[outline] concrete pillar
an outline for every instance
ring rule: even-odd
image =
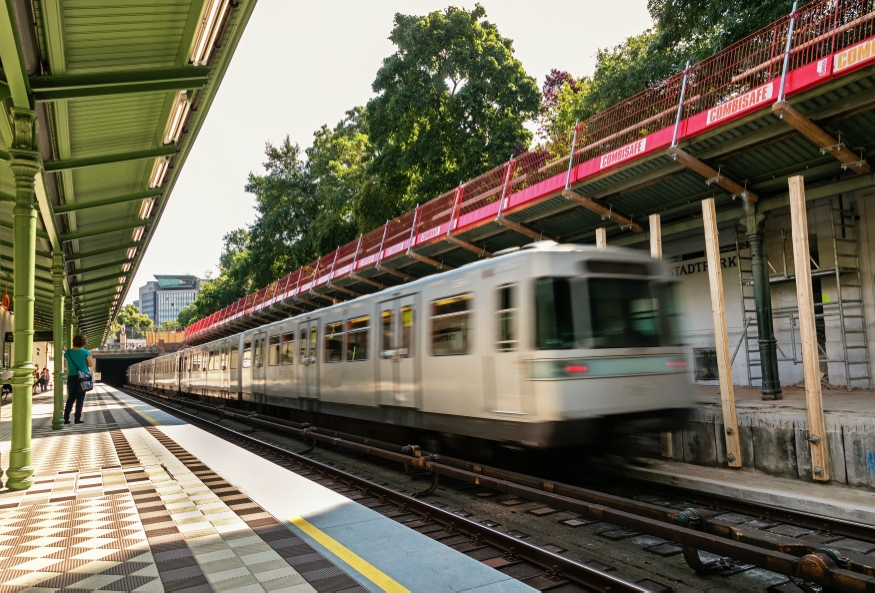
[[[63,360],[65,326],[64,319],[64,287],[63,282],[64,278],[63,255],[62,251],[53,251],[53,265],[52,269],[54,289],[53,310],[53,332],[55,359],[54,372],[53,413],[52,426],[53,430],[59,430],[63,428],[63,411],[64,403],[63,399],[64,391]]]
[[[750,244],[753,281],[762,379],[761,391],[763,400],[783,399],[778,368],[776,340],[774,336],[774,329],[764,223],[765,216],[752,210],[750,214],[742,219],[742,223],[747,227],[746,236]]]
[[[37,128],[38,122],[33,110],[11,108],[13,139],[9,152],[11,157],[9,163],[15,182],[15,203],[13,211],[13,243],[14,257],[13,268],[14,286],[13,305],[14,311],[13,334],[12,422],[10,455],[6,486],[11,490],[25,490],[34,483],[31,443],[32,390],[34,365],[31,360],[34,328],[36,220],[37,216],[34,200],[35,176],[40,173],[41,162],[38,150]]]

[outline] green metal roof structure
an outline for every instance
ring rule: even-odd
[[[52,316],[52,252],[64,251],[64,293],[72,299],[75,319],[90,344],[102,344],[128,290],[181,170],[207,114],[255,4],[255,0],[148,0],[141,2],[94,0],[0,0],[0,213],[0,294],[12,294],[12,210],[16,187],[9,162],[13,136],[12,109],[35,110],[38,123],[38,147],[43,166],[35,181],[38,206],[35,327],[49,329]]]

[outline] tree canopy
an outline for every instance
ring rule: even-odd
[[[121,308],[112,327],[112,333],[118,333],[124,326],[127,336],[133,338],[141,338],[145,336],[145,331],[154,328],[154,322],[145,314],[139,312],[139,308],[131,303]]]
[[[368,102],[369,137],[377,152],[369,168],[380,182],[397,215],[506,161],[521,147],[526,148],[533,135],[522,125],[537,114],[540,104],[536,82],[513,55],[512,41],[500,35],[496,26],[485,19],[486,10],[479,3],[470,11],[453,7],[423,16],[396,14],[390,39],[396,46],[396,52],[385,59],[372,86],[377,95]]]
[[[694,0],[649,0],[648,9],[654,22],[653,27],[611,48],[600,49],[597,54],[595,71],[592,76],[563,80],[562,87],[557,94],[557,103],[546,120],[541,122],[542,133],[548,136],[568,131],[577,119],[585,119],[683,70],[686,62],[698,62],[790,12],[793,3],[773,0],[715,0],[711,2],[698,2]]]

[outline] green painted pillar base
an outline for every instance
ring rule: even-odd
[[[52,266],[54,288],[53,315],[54,361],[53,417],[52,422],[52,430],[59,430],[64,428],[63,415],[63,393],[64,389],[63,372],[64,324],[64,289],[63,282],[64,278],[63,255],[62,251],[54,251],[53,256],[53,268]]]
[[[31,359],[33,347],[34,324],[36,244],[36,226],[37,216],[34,197],[35,177],[41,171],[41,161],[38,149],[37,121],[34,110],[11,108],[10,113],[15,133],[9,152],[11,158],[9,162],[15,181],[15,204],[13,210],[13,248],[14,252],[13,271],[14,290],[13,297],[13,330],[12,399],[11,444],[6,487],[12,490],[27,490],[34,483],[31,444],[32,420],[32,393],[34,364]]]

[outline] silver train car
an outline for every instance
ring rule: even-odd
[[[539,449],[575,446],[602,438],[676,429],[685,418],[693,397],[686,351],[679,342],[670,278],[666,266],[639,251],[544,242],[498,253],[493,258],[263,326],[131,366],[128,371],[129,384],[165,391],[232,399],[360,420],[392,424],[438,434],[463,436]]]

